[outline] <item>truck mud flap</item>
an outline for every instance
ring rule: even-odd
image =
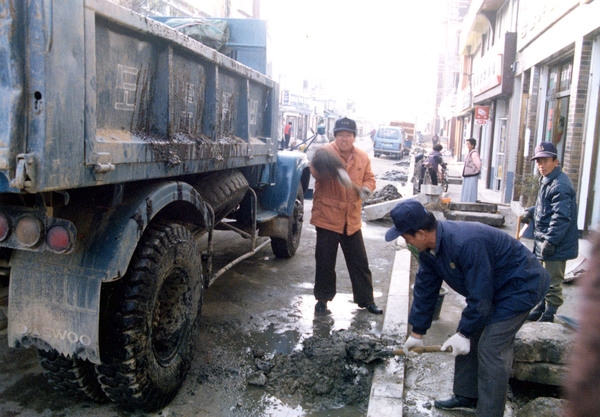
[[[46,254],[41,255],[44,259],[40,261],[40,254],[28,252],[20,252],[15,254],[11,261],[11,280],[9,288],[9,311],[8,342],[10,347],[23,347],[34,346],[41,349],[47,350],[51,347],[67,356],[74,356],[100,364],[98,341],[98,322],[101,286],[104,271],[95,271],[85,268],[69,267],[67,271],[63,264],[52,263],[52,258],[58,255]]]

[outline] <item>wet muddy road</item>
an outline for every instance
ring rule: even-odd
[[[367,400],[370,381],[368,373],[371,368],[352,358],[343,363],[318,362],[330,372],[319,376],[315,367],[298,368],[300,362],[291,362],[283,368],[280,360],[308,348],[302,344],[309,340],[311,352],[319,352],[319,340],[334,333],[345,339],[346,347],[368,344],[379,336],[384,317],[371,314],[353,304],[350,283],[341,250],[338,259],[338,294],[329,305],[332,315],[325,317],[315,317],[313,290],[315,230],[309,223],[312,200],[305,200],[305,219],[300,249],[293,258],[284,260],[275,258],[268,244],[257,254],[234,267],[218,279],[205,293],[202,313],[197,336],[195,359],[180,392],[166,408],[151,415],[162,416],[366,416],[366,401],[359,394],[366,390]],[[7,348],[6,329],[0,332],[0,417],[58,417],[133,416],[149,414],[124,411],[112,404],[97,404],[62,396],[47,385],[34,349],[11,349]],[[390,223],[381,221],[365,223],[363,232],[373,275],[376,303],[385,310],[388,286],[395,250],[395,242],[385,243],[383,236]],[[214,252],[224,259],[232,259],[249,246],[249,242],[231,232],[218,232]],[[279,380],[267,382],[264,386],[249,383],[265,362],[267,367],[279,366]],[[349,386],[363,384],[353,392],[334,393],[338,378],[346,378]],[[393,160],[373,160],[376,175],[395,168]],[[296,379],[304,384],[289,388],[289,375],[283,375],[290,366],[297,367]],[[307,395],[307,386],[320,395]],[[322,353],[323,358],[333,353],[327,348]],[[380,181],[378,189],[388,183]],[[335,344],[332,349],[341,347]]]

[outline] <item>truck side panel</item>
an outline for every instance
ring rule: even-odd
[[[272,136],[276,129],[277,85],[263,75],[162,24],[135,14],[105,0],[67,0],[56,2],[32,0],[28,9],[15,0],[10,2],[14,14],[1,18],[11,25],[11,36],[7,45],[0,46],[0,59],[13,64],[14,74],[3,68],[0,88],[6,92],[11,116],[0,114],[10,125],[0,132],[0,191],[17,192],[37,192],[185,175],[271,163],[276,160],[276,141]]]

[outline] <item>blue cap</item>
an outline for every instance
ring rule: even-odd
[[[410,230],[419,230],[421,226],[427,218],[428,212],[422,204],[417,199],[410,199],[398,203],[391,211],[390,215],[394,223],[394,227],[390,228],[385,235],[385,240],[389,242],[395,239]]]
[[[557,157],[557,149],[553,143],[549,142],[542,141],[536,146],[535,151],[535,155],[530,159],[531,161],[535,160],[539,158],[552,157]]]
[[[357,126],[355,121],[346,117],[343,117],[343,118],[336,120],[333,131],[334,135],[339,131],[349,131],[355,134],[356,136],[357,132]]]

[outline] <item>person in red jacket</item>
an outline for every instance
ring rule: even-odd
[[[284,128],[284,142],[283,149],[287,149],[289,146],[291,136],[292,126],[292,122],[290,121]]]
[[[362,201],[356,189],[343,186],[338,178],[316,170],[314,159],[310,168],[315,180],[313,199],[312,214],[310,223],[316,227],[317,235],[315,254],[316,265],[314,294],[317,301],[315,308],[315,314],[326,314],[331,312],[327,309],[327,302],[332,300],[336,293],[336,273],[335,269],[338,247],[341,246],[349,273],[355,302],[361,307],[373,314],[380,314],[384,312],[374,303],[372,277],[361,231]],[[337,158],[347,172],[352,182],[360,188],[367,188],[371,192],[375,190],[376,184],[368,153],[354,146],[357,130],[356,121],[345,117],[336,121],[333,132],[335,139],[332,143],[323,146],[315,153],[326,152],[330,153],[329,157]]]

